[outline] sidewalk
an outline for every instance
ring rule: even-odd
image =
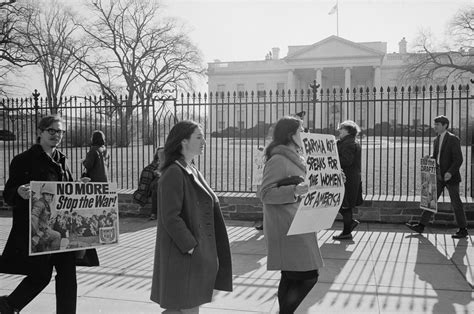
[[[319,281],[300,307],[297,313],[474,313],[474,237],[462,240],[453,240],[449,235],[456,230],[427,228],[427,233],[422,236],[412,234],[402,225],[369,224],[361,222],[352,241],[340,243],[331,239],[342,227],[337,221],[333,229],[319,233],[320,245],[326,265],[320,272]],[[98,250],[102,266],[93,268],[78,267],[78,313],[160,313],[160,307],[149,300],[156,231],[155,222],[140,218],[125,217],[120,220],[120,245]],[[227,221],[233,257],[234,289],[232,293],[215,292],[214,302],[201,306],[201,313],[276,313],[278,309],[276,294],[280,273],[267,271],[263,232],[255,230],[249,222]],[[53,282],[21,313],[55,313],[54,284]],[[8,294],[21,280],[21,276],[0,274],[0,295]],[[0,216],[0,251],[4,247],[11,225],[11,218]]]

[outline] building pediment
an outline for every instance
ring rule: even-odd
[[[304,46],[290,47],[288,56],[284,58],[288,61],[315,59],[325,59],[332,58],[330,59],[345,58],[360,58],[366,57],[370,58],[377,57],[383,57],[385,53],[382,49],[375,49],[364,43],[357,43],[335,36],[331,36],[312,45]]]

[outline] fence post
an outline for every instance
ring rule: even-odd
[[[37,90],[36,88],[32,94],[33,98],[34,96],[34,101],[35,119],[35,130],[37,129],[38,119],[38,114],[39,108],[38,101],[40,94]]]
[[[473,197],[474,197],[474,125],[472,125],[471,134],[471,161],[470,159],[471,165],[471,176],[470,185],[471,189],[470,196]],[[474,79],[470,79],[470,81],[473,85],[474,83]],[[470,98],[474,100],[474,95],[471,95]],[[466,86],[469,88],[469,85]],[[466,105],[469,106],[469,103]],[[469,95],[469,91],[468,89],[468,93]]]

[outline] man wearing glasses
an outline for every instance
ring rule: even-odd
[[[33,256],[29,256],[29,213],[30,181],[74,181],[66,162],[66,156],[57,149],[65,132],[65,121],[57,115],[50,115],[41,119],[38,125],[37,142],[28,150],[14,157],[10,164],[9,178],[5,186],[4,195],[5,201],[13,207],[13,221],[12,228],[0,261],[0,272],[27,275],[9,296],[0,296],[0,313],[13,313],[21,310],[29,303],[49,284],[52,275],[53,265],[56,270],[55,282],[56,286],[56,313],[76,313],[77,286],[76,275],[76,259],[75,252],[65,252]],[[99,265],[96,259],[94,266]]]

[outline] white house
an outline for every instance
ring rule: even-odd
[[[216,61],[208,64],[208,84],[209,92],[214,94],[231,92],[242,93],[246,91],[254,91],[256,97],[262,96],[264,91],[282,91],[307,90],[315,79],[324,95],[328,89],[333,90],[360,88],[400,87],[402,83],[399,78],[407,52],[407,43],[404,37],[399,43],[399,51],[395,53],[387,53],[387,44],[383,42],[355,42],[336,36],[331,36],[311,45],[289,46],[287,56],[280,58],[280,48],[274,48],[263,60],[226,62]],[[306,109],[310,117],[320,115],[328,118],[309,121],[318,127],[326,127],[331,125],[331,120],[352,119],[358,120],[362,127],[370,127],[382,121],[407,124],[416,120],[420,124],[422,115],[424,116],[424,124],[433,124],[429,119],[436,113],[444,113],[448,116],[458,117],[458,105],[452,106],[448,103],[431,108],[432,115],[428,106],[423,107],[410,105],[401,110],[402,103],[369,102],[364,106],[344,108],[340,112],[327,114],[327,108],[312,106]],[[211,106],[211,114],[217,121],[212,129],[221,130],[229,126],[236,126],[240,128],[248,128],[251,122],[276,120],[279,110],[284,111],[285,104],[281,103],[281,108],[272,104],[275,110],[264,109],[263,106],[241,106],[226,113],[226,106]],[[460,105],[466,107],[467,103]],[[254,119],[250,120],[251,115]]]

